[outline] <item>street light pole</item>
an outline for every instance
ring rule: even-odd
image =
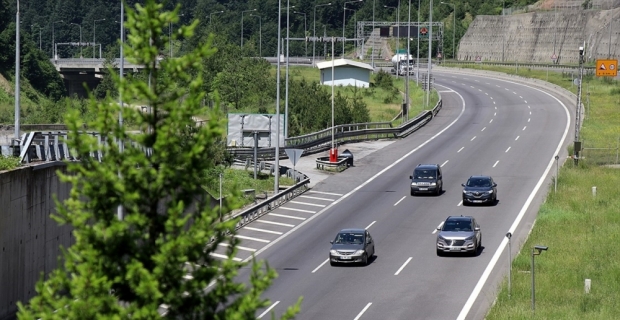
[[[262,57],[262,17],[258,15],[256,15],[250,14],[250,16],[258,17],[259,19],[259,56]]]
[[[538,246],[538,245],[533,248],[532,247],[531,260],[531,292],[531,308],[533,313],[535,310],[535,267],[534,258],[536,255],[540,255],[542,251],[547,251],[549,247],[543,246]]]
[[[96,37],[95,33],[96,27],[96,22],[99,21],[104,21],[107,19],[98,19],[93,21],[93,59],[95,59],[95,51],[96,51],[95,47]]]
[[[320,6],[328,6],[332,4],[331,1],[330,3],[324,4],[315,5],[314,7],[313,20],[313,37],[316,38],[316,8]],[[312,63],[314,67],[315,61],[315,55],[316,41],[313,41],[313,56]]]
[[[442,4],[451,5],[453,8],[453,49],[453,54],[452,58],[455,59],[455,40],[456,26],[455,21],[456,11],[455,4],[443,2],[441,2]]]
[[[20,32],[19,0],[17,0],[16,21],[16,32],[15,65],[15,113],[14,117],[15,123],[15,132],[14,130],[16,140],[20,138],[20,35],[19,30]]]
[[[123,108],[123,93],[122,84],[124,72],[124,51],[123,49],[125,36],[124,23],[125,19],[124,10],[124,1],[121,0],[121,7],[120,30],[120,38],[121,42],[120,49],[120,65],[119,76],[121,85],[119,85],[119,107],[120,107],[118,120],[119,122],[119,127],[122,128],[123,124],[123,118],[122,114]],[[118,220],[124,220],[124,209],[122,203],[117,206],[117,216]],[[119,153],[122,153],[124,150],[124,142],[120,137],[118,141],[119,149]],[[119,178],[121,177],[120,169],[118,172]]]
[[[287,11],[286,9],[287,17],[287,22],[286,45],[286,55],[285,78],[285,115],[284,132],[285,144],[288,137],[288,128],[289,116],[288,118],[289,112],[288,108],[289,96],[289,40],[290,34],[289,36],[290,26],[290,8],[291,8],[289,0],[287,0]]]
[[[56,59],[55,42],[55,28],[54,30],[55,23],[64,22],[63,20],[59,20],[61,21],[56,21],[52,23],[52,32],[53,36],[52,41],[52,57],[55,61]]]
[[[405,113],[405,119],[409,120],[408,119],[409,105],[409,75],[411,66],[410,65],[410,57],[409,59],[410,51],[410,35],[411,13],[411,0],[409,0],[408,9],[408,13],[407,36],[407,51],[406,58],[407,64],[406,83],[405,81],[406,87],[406,93],[405,110],[402,111]]]
[[[79,27],[80,33],[80,44],[79,42],[80,50],[80,59],[84,58],[83,57],[82,52],[82,31],[81,24],[73,23],[69,23],[72,25],[77,25]]]
[[[429,36],[428,41],[429,39],[428,51],[427,74],[427,94],[426,105],[429,106],[430,95],[431,89],[431,79],[432,57],[432,33],[433,27],[432,18],[433,2],[432,0],[430,1],[429,14],[429,28],[428,32]]]
[[[419,87],[419,60],[420,52],[419,54],[420,48],[420,29],[419,31],[420,23],[420,0],[418,0],[418,6],[417,10],[418,14],[417,24],[418,28],[417,33],[417,48],[416,71],[416,82]]]
[[[256,9],[252,9],[250,10],[242,11],[241,24],[241,48],[243,48],[243,16],[245,12],[252,12],[258,10]]]
[[[393,29],[393,35],[395,35],[399,33],[397,32],[399,23],[398,22],[398,8],[385,5],[384,4],[384,8],[394,9],[396,14],[396,17],[397,25],[395,29]],[[400,64],[400,58],[398,55],[398,37],[396,37],[397,41],[396,57],[397,59],[397,67],[395,70],[396,76],[398,80],[399,77],[399,72],[398,68]]]
[[[275,158],[274,183],[274,194],[279,194],[279,151],[280,125],[281,127],[280,118],[280,73],[281,65],[280,61],[281,43],[281,0],[278,0],[278,9],[277,32],[277,59],[276,90],[276,135]]]
[[[344,60],[345,54],[345,36],[346,18],[346,10],[347,10],[346,6],[348,3],[352,3],[361,2],[364,0],[358,0],[354,1],[349,1],[344,3],[343,8],[343,37],[342,56]]]
[[[209,14],[209,25],[211,24],[212,20],[212,15],[215,14],[223,13],[225,11],[221,10],[223,11],[217,11]]]
[[[303,14],[304,16],[304,38],[306,37],[307,33],[306,17],[306,13],[301,12],[297,11],[294,11],[295,14]],[[305,57],[307,57],[307,43],[306,41],[305,48]]]
[[[39,28],[39,47],[40,51],[42,48],[42,46],[41,41],[42,43],[41,36],[41,29],[42,29],[37,23],[37,25]],[[31,36],[32,34],[32,27],[36,26],[34,25],[36,24],[31,24]]]

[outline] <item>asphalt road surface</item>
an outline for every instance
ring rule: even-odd
[[[513,257],[527,236],[555,171],[555,155],[566,158],[566,145],[572,138],[571,102],[528,85],[482,76],[444,73],[436,71],[435,86],[443,98],[444,107],[430,123],[406,139],[397,140],[355,162],[355,166],[324,180],[302,195],[241,230],[238,237],[242,240],[238,261],[246,260],[253,255],[268,262],[280,274],[264,296],[273,302],[270,307],[257,313],[257,318],[270,318],[272,311],[277,317],[300,296],[304,298],[298,319],[483,319],[496,295],[496,289],[507,272],[508,262],[506,232],[512,232]],[[473,215],[481,226],[483,247],[477,256],[437,256],[435,250],[435,228],[449,215]],[[367,228],[376,241],[376,256],[368,266],[348,266],[331,267],[327,261],[330,242],[341,228]],[[469,175],[491,175],[498,184],[498,202],[495,206],[463,207],[461,202],[462,186]],[[436,163],[442,165],[445,192],[439,196],[410,196],[409,176],[418,163]],[[239,277],[247,277],[247,269]]]

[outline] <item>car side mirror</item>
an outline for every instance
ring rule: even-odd
[[[474,231],[480,231],[480,227],[476,227],[475,226]]]
[[[441,231],[441,227],[437,227],[436,230]]]
[[[493,183],[493,187],[497,187],[497,184],[495,183]]]
[[[409,179],[413,179],[413,178],[410,174]]]
[[[462,183],[461,186],[465,187],[465,185],[466,184]]]
[[[333,244],[335,242],[332,240],[331,239],[330,244]]]

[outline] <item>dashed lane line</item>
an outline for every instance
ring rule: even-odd
[[[251,237],[239,235],[234,235],[234,237],[241,239],[254,241],[266,243],[270,243],[270,241],[268,240],[262,239]]]
[[[270,221],[261,219],[258,219],[253,222],[258,222],[263,223],[275,225],[289,227],[294,227],[295,225],[283,223]]]
[[[313,214],[317,212],[315,211],[306,210],[293,208],[284,207],[279,207],[279,209],[287,210],[292,211],[308,213],[312,213]]]
[[[276,231],[275,231],[263,229],[251,227],[243,227],[244,230],[249,230],[266,233],[272,234],[281,235],[284,233]]]
[[[293,201],[289,201],[289,203],[301,204],[302,205],[312,206],[321,207],[325,207],[325,205],[319,204],[308,203],[306,202],[295,201],[291,200]]]
[[[329,195],[339,196],[343,196],[343,194],[335,193],[326,192],[310,190],[311,191],[307,191],[306,193],[311,194],[311,193],[315,193]]]
[[[319,200],[328,201],[332,202],[336,200],[333,199],[325,198],[316,197],[301,195],[299,196],[297,196],[303,198]]]
[[[292,219],[301,220],[306,220],[306,218],[293,216],[280,214],[274,213],[267,213],[267,215],[269,215],[279,217]]]
[[[256,249],[240,246],[236,246],[236,248],[240,250],[252,252],[256,252],[258,250]],[[219,243],[218,245],[222,246],[229,247],[230,245],[226,243]]]

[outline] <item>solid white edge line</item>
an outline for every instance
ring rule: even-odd
[[[261,319],[264,316],[270,311],[278,304],[279,304],[280,301],[277,301],[274,303],[261,314],[257,317],[257,319]]]
[[[462,199],[459,203],[458,205],[457,203],[457,206],[461,206],[463,203]]]
[[[404,263],[396,272],[394,275],[396,276],[399,275],[399,274],[407,265],[412,259],[412,257],[409,257]]]
[[[329,258],[327,259],[314,269],[311,273],[314,273],[329,261]]]
[[[545,171],[532,191],[521,210],[508,231],[509,232],[514,234],[515,231],[529,207],[535,196],[542,185],[546,177],[553,166],[555,161],[554,157],[558,154],[562,148],[569,131],[571,117],[568,108],[556,97],[542,90],[523,84],[516,83],[509,81],[505,81],[515,84],[521,85],[543,93],[555,99],[564,109],[568,121],[567,121],[563,137],[558,145],[554,154],[551,158]],[[508,243],[508,239],[504,236],[503,239],[472,292],[457,318],[457,320],[465,320],[467,315],[472,307],[477,298],[500,257]]]
[[[393,205],[396,206],[407,197],[405,196],[404,196]]]
[[[389,165],[360,185],[340,198],[331,203],[325,208],[321,210],[304,221],[281,236],[260,249],[255,253],[253,257],[249,257],[244,260],[245,263],[267,250],[272,246],[288,236],[328,210],[368,184],[398,164],[442,134],[455,124],[462,116],[465,110],[465,100],[456,90],[455,92],[460,98],[462,102],[462,108],[460,113],[455,120],[453,120],[450,124],[420,145]],[[448,88],[448,87],[441,85],[437,85],[444,87]]]
[[[447,160],[443,163],[442,163],[440,167],[444,167],[449,161],[450,160]]]
[[[362,310],[354,319],[355,320],[359,320],[360,318],[372,304],[372,302],[369,302]]]
[[[376,221],[374,221],[371,223],[365,228],[366,230],[370,228],[370,227],[376,223]]]

